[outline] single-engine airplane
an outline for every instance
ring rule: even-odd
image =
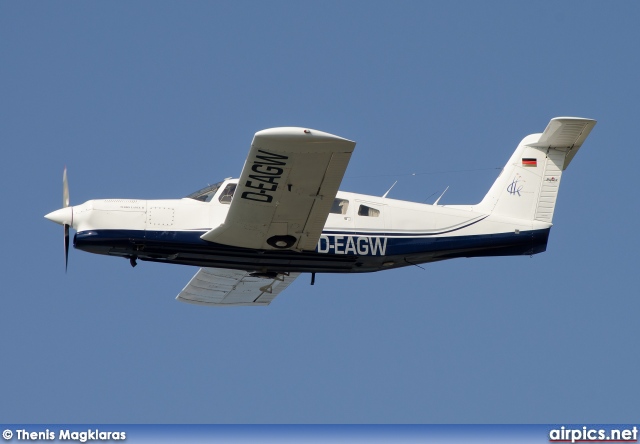
[[[313,285],[316,273],[371,272],[461,257],[532,255],[545,251],[552,222],[561,176],[595,125],[595,120],[560,116],[551,120],[543,133],[529,135],[523,139],[482,201],[474,205],[431,205],[338,191],[356,142],[317,130],[291,127],[267,129],[256,133],[239,179],[228,179],[195,192],[184,198],[164,200],[111,199],[90,200],[78,206],[70,206],[66,170],[63,177],[63,208],[47,214],[45,218],[65,226],[65,265],[68,261],[69,227],[75,228],[74,247],[88,252],[126,258],[135,267],[138,260],[202,267],[177,297],[178,301],[212,306],[267,305],[302,273],[310,273]]]

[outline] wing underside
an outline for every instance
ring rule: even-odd
[[[202,239],[212,242],[239,247],[257,249],[276,249],[313,250],[317,243],[345,172],[351,155],[355,146],[355,142],[315,130],[299,128],[274,128],[256,133],[225,221],[222,225],[211,230],[203,235]]]
[[[264,277],[252,276],[250,272],[239,270],[233,270],[213,268],[201,268],[176,298],[178,301],[200,305],[215,306],[267,306],[281,292],[288,287],[300,273],[280,273],[274,276]]]

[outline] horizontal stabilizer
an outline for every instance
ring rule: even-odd
[[[537,142],[529,144],[527,146],[542,148],[567,148],[569,150],[564,160],[563,170],[565,170],[597,122],[591,119],[568,117],[558,117],[551,120]]]

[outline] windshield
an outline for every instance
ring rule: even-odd
[[[220,182],[206,187],[191,194],[185,197],[205,202],[210,202],[222,184],[224,182]]]

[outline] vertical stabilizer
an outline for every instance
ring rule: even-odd
[[[551,223],[555,207],[562,174],[569,164],[596,123],[596,120],[568,117],[553,118],[543,133],[530,135],[524,138],[503,169],[500,175],[480,204],[475,207],[482,211],[527,220],[535,220]]]

